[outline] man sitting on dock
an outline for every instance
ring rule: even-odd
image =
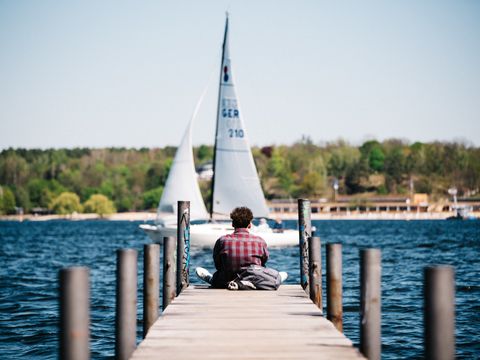
[[[221,237],[216,241],[213,252],[214,263],[217,270],[213,275],[205,269],[200,267],[196,268],[197,277],[210,284],[215,288],[228,288],[232,290],[243,289],[255,289],[276,290],[280,285],[288,276],[286,272],[278,272],[273,269],[264,267],[270,255],[269,254],[265,240],[258,236],[250,234],[249,230],[252,225],[253,214],[249,208],[245,207],[237,207],[231,212],[230,216],[234,230],[233,234],[228,234]]]

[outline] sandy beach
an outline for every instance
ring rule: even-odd
[[[123,213],[117,213],[101,217],[100,215],[92,213],[76,213],[69,215],[58,215],[54,214],[48,215],[33,215],[29,214],[25,215],[8,215],[0,216],[0,220],[7,221],[38,221],[61,220],[81,221],[84,220],[101,220],[99,219],[117,221],[153,221],[156,216],[156,212],[125,212]]]
[[[313,213],[311,216],[312,220],[443,220],[451,216],[455,216],[453,212],[362,212],[353,211],[349,212]],[[87,214],[83,213],[79,214],[63,215],[57,215],[53,214],[49,215],[6,215],[0,216],[0,221],[38,221],[61,220],[79,221],[86,220],[99,220],[124,221],[140,221],[151,222],[155,220],[156,216],[156,212],[125,212],[123,213],[117,213],[101,217],[97,214]],[[270,213],[270,219],[297,220],[298,215],[295,213]],[[472,214],[476,219],[480,218],[480,212],[473,212]]]

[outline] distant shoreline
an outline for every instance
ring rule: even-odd
[[[353,211],[348,213],[338,213],[334,212],[326,213],[312,213],[311,220],[443,220],[455,214],[452,212],[359,212]],[[142,221],[147,222],[154,221],[156,217],[156,213],[152,212],[126,212],[124,213],[117,213],[101,217],[97,214],[48,215],[6,215],[0,216],[0,221],[39,221],[62,220],[78,221],[87,220],[131,221]],[[297,220],[297,213],[270,213],[270,219]],[[471,214],[476,218],[480,218],[480,212],[475,212]]]

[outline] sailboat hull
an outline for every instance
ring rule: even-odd
[[[209,248],[213,249],[215,243],[217,239],[226,234],[233,232],[233,228],[227,224],[214,224],[208,223],[206,224],[190,225],[191,248]],[[299,234],[297,230],[286,230],[282,233],[266,232],[252,232],[252,234],[262,237],[266,241],[268,248],[276,248],[298,246],[299,242]],[[176,238],[177,228],[175,227],[164,227],[153,225],[144,224],[140,226],[148,235],[153,242],[163,244],[163,237],[172,236]]]

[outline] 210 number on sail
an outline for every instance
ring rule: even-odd
[[[228,129],[229,137],[232,138],[242,138],[244,137],[244,133],[243,129]]]

